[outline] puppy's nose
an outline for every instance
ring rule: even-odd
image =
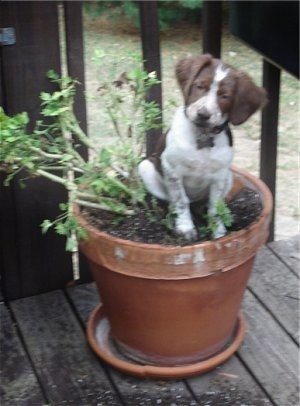
[[[209,119],[211,116],[209,112],[205,110],[200,110],[202,111],[198,111],[197,116],[198,114],[198,119],[202,121],[206,121],[209,120]]]

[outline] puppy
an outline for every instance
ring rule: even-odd
[[[246,73],[235,69],[208,54],[200,56],[186,58],[179,61],[176,67],[176,76],[184,98],[184,105],[176,111],[169,130],[160,141],[154,156],[141,162],[138,168],[138,172],[144,183],[147,190],[156,197],[170,202],[175,211],[176,217],[175,232],[189,241],[197,240],[197,232],[193,223],[190,211],[190,201],[207,200],[209,213],[215,215],[217,201],[224,198],[231,189],[233,177],[230,167],[233,158],[232,139],[229,123],[236,125],[242,124],[255,112],[267,102],[266,92],[263,88],[257,87]],[[227,232],[224,225],[219,219],[214,238],[222,237]]]

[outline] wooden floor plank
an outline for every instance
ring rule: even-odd
[[[99,304],[100,300],[96,285],[93,281],[92,283],[88,283],[69,288],[67,292],[74,305],[83,324],[85,326],[88,320],[88,318],[93,309]]]
[[[117,386],[123,401],[127,406],[169,405],[192,406],[197,404],[188,390],[184,382],[180,381],[172,381],[141,379],[129,376],[110,368],[111,377]],[[84,323],[86,322],[91,311],[99,302],[99,297],[94,283],[68,289],[68,292]]]
[[[239,406],[243,405],[252,406],[265,406],[272,405],[268,397],[245,368],[235,355],[231,359],[211,372],[202,376],[189,379],[192,390],[196,395],[200,405],[223,406]]]
[[[11,306],[38,374],[51,406],[68,404],[82,406],[112,406],[121,405],[104,371],[96,360],[88,347],[81,327],[64,295],[60,290],[48,293],[22,299],[11,302]]]
[[[184,382],[180,380],[169,381],[161,380],[141,379],[129,376],[114,370],[112,370],[112,377],[118,388],[126,406],[151,406],[156,405],[197,406],[198,404],[187,388]]]
[[[1,406],[11,406],[15,405],[22,406],[42,405],[46,402],[40,387],[36,376],[31,366],[20,339],[16,331],[13,321],[10,316],[8,309],[4,303],[0,303],[0,310],[1,319],[0,342],[0,402]]]
[[[277,406],[295,406],[299,404],[299,396],[298,377],[299,373],[298,364],[298,347],[294,342],[282,329],[267,310],[263,308],[257,299],[247,290],[243,307],[248,327],[245,341],[239,352],[240,357],[260,383],[265,389]]]
[[[299,343],[299,297],[298,284],[299,280],[293,272],[270,250],[266,246],[258,253],[248,285],[255,294],[273,314],[295,340]]]
[[[299,276],[300,272],[300,235],[295,235],[294,237],[284,240],[274,241],[268,244],[268,245],[273,251],[276,254]]]

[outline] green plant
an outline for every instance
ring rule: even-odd
[[[25,112],[10,117],[0,108],[1,145],[0,156],[0,169],[7,171],[6,186],[18,174],[23,186],[22,176],[41,176],[64,186],[68,192],[67,202],[62,202],[59,206],[61,213],[55,220],[45,219],[41,225],[42,232],[47,232],[52,226],[57,233],[66,237],[66,250],[73,252],[73,266],[75,273],[75,279],[78,278],[78,241],[86,237],[85,232],[78,224],[73,212],[75,205],[112,212],[115,216],[110,220],[117,223],[122,215],[130,216],[138,212],[141,206],[149,208],[149,216],[156,217],[169,232],[174,228],[174,213],[171,207],[166,211],[159,209],[157,202],[153,197],[148,207],[145,188],[137,173],[136,168],[144,153],[145,135],[149,129],[161,127],[161,111],[156,103],[146,101],[146,95],[150,88],[158,84],[155,72],[146,73],[142,67],[142,59],[132,54],[131,63],[126,59],[128,69],[124,72],[119,73],[119,67],[123,60],[119,56],[118,61],[111,56],[98,51],[94,58],[102,75],[96,98],[100,104],[99,111],[108,117],[105,138],[110,138],[112,142],[104,146],[91,141],[81,128],[73,112],[73,105],[77,82],[68,76],[61,77],[53,71],[48,72],[48,77],[58,88],[52,93],[40,93],[42,119],[36,122],[34,130],[29,134],[26,130],[29,119]],[[216,212],[214,216],[208,214],[205,235],[212,235],[220,220],[228,227],[231,223],[230,211],[222,200],[216,204]],[[83,144],[89,152],[87,160],[81,156],[79,149]],[[110,73],[107,77],[103,78],[103,72]],[[107,59],[111,63],[107,67]]]
[[[219,223],[222,222],[227,229],[232,225],[233,221],[232,215],[230,210],[225,201],[221,199],[218,199],[215,205],[215,213],[213,214],[209,213],[203,217],[205,217],[203,223],[206,224],[200,227],[200,232],[205,235],[209,236],[209,238],[214,234],[217,229]]]
[[[161,221],[165,228],[170,231],[173,231],[174,227],[175,217],[176,219],[176,213],[174,208],[170,206],[169,205],[167,212],[165,216]]]
[[[1,166],[8,174],[5,182],[6,186],[15,175],[24,170],[31,176],[41,176],[64,186],[68,192],[68,201],[59,205],[63,213],[54,221],[47,219],[41,225],[43,233],[47,231],[50,227],[54,227],[57,233],[66,236],[66,249],[74,253],[74,260],[76,264],[77,240],[85,237],[84,231],[80,228],[73,214],[74,204],[113,212],[118,214],[131,215],[136,211],[139,205],[144,204],[145,189],[136,172],[136,167],[143,153],[146,131],[160,126],[160,110],[154,102],[146,102],[145,97],[150,88],[159,83],[154,72],[148,73],[143,70],[141,59],[133,56],[133,67],[127,73],[123,72],[115,81],[109,76],[102,80],[99,90],[99,100],[102,104],[103,111],[107,113],[113,125],[108,131],[110,138],[114,130],[116,137],[112,145],[98,148],[81,129],[73,111],[73,105],[77,82],[68,76],[61,77],[52,71],[48,72],[49,79],[57,85],[57,90],[52,93],[40,93],[42,120],[37,121],[35,128],[30,134],[26,130],[29,119],[26,112],[10,117],[0,107],[1,145],[1,153],[0,158]],[[86,161],[78,152],[82,144],[89,150],[89,157]],[[106,55],[99,53],[98,59],[103,60]],[[108,73],[114,73],[115,69],[109,69]],[[114,68],[118,65],[114,61]]]

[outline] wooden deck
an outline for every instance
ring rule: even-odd
[[[87,284],[13,301],[7,304],[1,302],[1,406],[54,406],[71,405],[80,406],[151,405],[174,406],[192,405],[215,406],[258,406],[262,405],[299,406],[298,391],[298,313],[299,297],[298,293],[299,271],[299,239],[295,237],[289,240],[271,243],[259,253],[244,301],[243,309],[248,325],[246,338],[238,353],[227,362],[208,374],[186,380],[168,381],[143,380],[124,375],[102,363],[91,351],[85,339],[85,324],[88,316],[98,300],[94,284]]]

